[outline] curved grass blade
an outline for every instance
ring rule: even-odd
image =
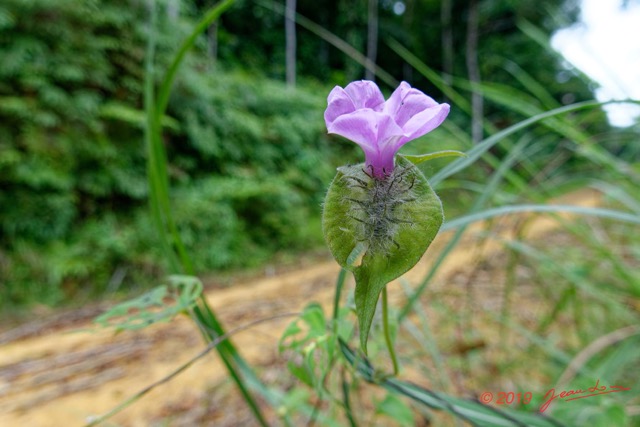
[[[545,205],[526,204],[522,205],[513,205],[494,208],[463,216],[447,222],[441,228],[442,231],[453,229],[479,221],[503,215],[526,212],[557,213],[562,213],[562,212],[606,218],[636,224],[640,224],[640,215],[602,208],[596,208],[567,205]]]
[[[403,157],[411,162],[415,165],[437,158],[446,157],[466,157],[465,153],[455,150],[444,150],[440,151],[421,155],[403,155]]]
[[[571,112],[589,108],[593,108],[612,103],[616,103],[620,101],[609,101],[605,102],[593,101],[585,101],[552,110],[533,116],[507,128],[491,136],[475,146],[466,153],[467,157],[458,159],[448,165],[436,173],[430,180],[431,184],[435,187],[439,183],[448,177],[464,169],[472,164],[486,152],[504,138],[520,130],[546,119]]]
[[[367,358],[355,353],[343,340],[338,340],[343,354],[349,364],[356,368],[357,372],[368,382],[382,387],[390,391],[403,395],[417,403],[435,410],[446,411],[454,416],[467,422],[474,426],[489,427],[566,427],[561,422],[541,414],[510,410],[504,410],[482,404],[476,400],[468,400],[433,391],[409,382],[390,378],[378,379],[375,374],[375,369]]]
[[[522,157],[524,149],[531,140],[531,137],[522,137],[509,153],[507,157],[503,159],[495,171],[487,182],[483,191],[474,202],[470,210],[471,213],[480,211],[488,201],[490,196],[495,192],[499,184],[506,176],[511,167],[518,159]],[[438,255],[432,267],[427,275],[418,286],[413,294],[411,295],[399,314],[399,322],[406,316],[407,316],[428,284],[435,275],[438,270],[448,256],[461,240],[462,236],[466,229],[466,226],[460,226],[456,231],[453,236]]]

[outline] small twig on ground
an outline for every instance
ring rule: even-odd
[[[256,320],[247,324],[231,330],[210,342],[201,352],[168,375],[144,388],[108,412],[102,415],[94,417],[90,417],[90,421],[84,427],[90,427],[95,426],[109,418],[128,406],[141,398],[155,388],[169,381],[184,371],[197,361],[205,356],[222,342],[235,334],[249,329],[260,324],[279,319],[289,317],[299,316],[302,313],[296,312],[290,312],[276,315],[266,318]]]
[[[557,388],[560,388],[572,380],[580,370],[592,357],[606,348],[634,335],[640,334],[640,326],[635,325],[632,325],[622,328],[600,337],[590,344],[574,357],[557,382]]]

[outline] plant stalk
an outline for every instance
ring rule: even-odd
[[[393,375],[397,376],[399,372],[399,368],[391,336],[389,324],[388,301],[388,297],[386,285],[382,291],[382,311],[383,331],[385,339],[386,344],[390,355],[393,366]]]

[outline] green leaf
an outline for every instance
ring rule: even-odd
[[[308,369],[306,365],[298,365],[291,361],[287,362],[287,366],[290,372],[304,384],[312,388],[314,385],[314,383],[312,375]]]
[[[376,404],[376,413],[386,415],[399,424],[405,426],[411,426],[415,425],[415,418],[411,409],[407,404],[394,394],[388,393],[384,400]]]
[[[146,117],[145,112],[122,103],[114,102],[107,102],[100,109],[100,116],[104,118],[121,121],[132,125],[142,129],[146,124]],[[165,115],[162,118],[162,126],[170,129],[174,131],[180,131],[180,123],[175,119],[169,116]]]
[[[366,354],[366,344],[380,293],[386,284],[399,277],[415,265],[434,239],[443,221],[443,214],[441,202],[422,173],[411,163],[399,155],[394,172],[384,180],[373,179],[365,172],[363,164],[338,168],[338,172],[329,189],[325,200],[323,216],[323,234],[334,257],[341,266],[353,272],[356,282],[355,296],[356,310],[360,331],[361,348]]]
[[[455,150],[445,150],[441,151],[425,154],[421,155],[404,155],[403,157],[410,161],[415,165],[437,158],[446,157],[466,157],[466,154],[463,152]]]
[[[287,349],[297,349],[307,344],[311,341],[323,336],[327,333],[327,325],[322,308],[319,304],[314,302],[306,306],[300,317],[291,322],[288,326],[280,339],[279,348],[281,352]],[[307,326],[303,329],[300,325],[301,322]],[[307,333],[302,337],[297,337],[303,332]]]
[[[103,327],[113,327],[117,331],[142,329],[154,323],[169,321],[178,314],[186,311],[195,305],[203,290],[202,283],[196,277],[175,275],[168,278],[169,284],[157,287],[137,298],[119,304],[97,317],[94,321]]]

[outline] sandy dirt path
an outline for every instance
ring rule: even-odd
[[[0,336],[0,366],[0,427],[72,427],[84,425],[89,418],[108,411],[142,388],[163,378],[202,350],[204,345],[195,327],[187,318],[177,318],[170,323],[154,325],[142,331],[116,334],[110,331],[77,332],[91,326],[90,321],[75,322],[40,334],[32,333],[21,339],[11,338],[11,330]],[[232,329],[258,319],[289,312],[299,311],[310,302],[317,301],[329,312],[339,267],[331,260],[301,269],[239,283],[227,288],[207,290],[207,298],[227,328]],[[160,425],[151,422],[169,414],[172,408],[178,409],[196,404],[203,391],[225,387],[227,391],[231,389],[226,380],[226,373],[217,356],[213,352],[168,383],[158,387],[134,404],[115,416],[105,425],[136,426]],[[233,341],[250,364],[260,367],[286,363],[278,353],[277,344],[284,328],[293,319],[278,319],[252,328],[233,337]],[[479,254],[476,246],[461,244],[443,265],[433,283],[433,287],[444,286],[451,275],[477,262]],[[441,233],[420,263],[404,277],[413,285],[422,278],[429,267],[429,258],[451,238],[451,233]],[[526,238],[539,238],[557,226],[557,221],[541,214],[527,226]],[[598,205],[598,193],[582,191],[563,198],[557,203],[590,206]],[[513,220],[506,218],[499,221],[501,237],[512,238]],[[501,250],[500,243],[490,241],[483,245],[483,257]],[[393,283],[390,288],[392,302],[404,297]],[[268,385],[270,378],[263,378]]]

